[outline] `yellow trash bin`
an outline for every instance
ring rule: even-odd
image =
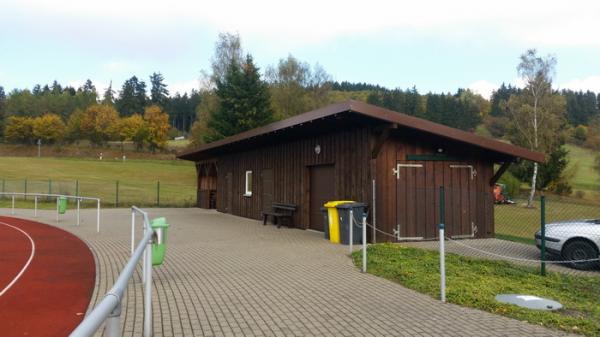
[[[327,208],[328,214],[329,229],[329,234],[330,242],[335,243],[340,243],[340,220],[337,208],[336,207],[337,205],[346,203],[350,203],[354,201],[342,200],[344,201],[330,201],[324,204],[324,207]]]

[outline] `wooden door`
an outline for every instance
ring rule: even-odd
[[[417,239],[421,238],[426,239],[436,237],[433,228],[435,226],[427,212],[434,212],[434,207],[432,194],[436,194],[432,183],[428,185],[426,177],[430,177],[427,173],[427,166],[422,162],[414,162],[398,161],[395,173],[397,178],[396,183],[396,206],[397,229],[401,238],[408,239]]]
[[[325,165],[321,166],[316,166],[310,167],[310,209],[309,228],[320,231],[324,231],[323,222],[323,215],[321,209],[326,202],[333,200],[335,195],[334,192],[335,185],[334,184],[335,173],[333,165]]]
[[[264,169],[261,171],[262,189],[262,211],[271,211],[273,200],[274,191],[274,187],[273,170],[271,169]]]
[[[476,172],[472,166],[465,163],[457,162],[448,164],[446,169],[450,172],[446,174],[445,184],[446,210],[446,231],[448,236],[458,237],[472,235],[476,230],[476,211],[477,197],[475,191],[475,180]]]

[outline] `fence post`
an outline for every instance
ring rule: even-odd
[[[52,181],[53,180],[49,179],[48,184],[48,194],[52,194]],[[47,201],[51,199],[50,198],[48,195],[47,200]]]
[[[442,185],[440,188],[440,206],[439,241],[440,267],[440,298],[442,302],[446,302],[446,286],[445,255],[445,193],[444,188]]]
[[[26,201],[27,197],[27,179],[25,179],[24,182],[24,198]]]
[[[367,268],[367,241],[366,237],[367,231],[366,229],[367,225],[367,216],[366,211],[364,214],[363,212],[362,223],[362,243],[363,247],[362,256],[362,272],[366,274]]]
[[[3,192],[2,198],[4,198],[5,188],[5,179],[2,179],[2,194]]]
[[[118,208],[119,202],[119,182],[117,179],[116,184],[116,194],[115,203],[115,207]]]
[[[157,202],[156,201],[157,207],[160,207],[160,181],[157,181],[157,198],[156,196]]]
[[[76,180],[76,184],[75,195],[78,196],[79,196],[79,182],[80,181]]]
[[[541,223],[540,221],[541,229],[541,275],[544,276],[546,275],[546,249],[545,226],[546,222],[545,215],[545,197],[543,194],[540,199],[541,205]]]

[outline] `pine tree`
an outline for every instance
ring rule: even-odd
[[[110,81],[109,85],[106,89],[103,95],[102,104],[107,105],[114,105],[115,101],[115,100],[114,96],[115,92],[112,88],[112,81]]]
[[[208,123],[209,127],[214,129],[217,134],[213,136],[207,136],[206,142],[212,141],[258,127],[270,123],[273,119],[273,113],[270,107],[270,98],[267,85],[260,77],[259,70],[254,64],[251,56],[247,55],[246,59],[243,65],[241,66],[234,62],[230,63],[223,79],[217,81],[217,86],[216,93],[220,100],[219,108],[211,117]]]
[[[143,81],[139,81],[137,77],[133,75],[133,77],[124,82],[122,89],[116,103],[117,109],[121,116],[130,116],[135,113],[142,113],[146,104],[146,85]]]
[[[163,83],[164,79],[163,75],[160,73],[153,73],[150,77],[151,88],[150,92],[151,102],[153,104],[158,105],[164,108],[167,105],[169,97],[168,98],[169,92],[167,89],[167,85]]]

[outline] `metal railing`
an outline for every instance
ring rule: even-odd
[[[106,322],[104,336],[109,337],[114,337],[121,336],[120,320],[122,299],[130,279],[131,279],[138,263],[143,258],[144,309],[143,336],[150,337],[153,335],[152,326],[152,250],[151,246],[153,241],[154,231],[150,226],[147,212],[134,206],[132,208],[132,227],[134,226],[135,215],[139,214],[143,216],[143,224],[144,234],[138,245],[133,252],[131,257],[125,266],[111,289],[106,293],[104,297],[69,336],[72,337],[89,337],[94,335],[99,329],[104,322]]]
[[[13,216],[15,213],[15,197],[18,196],[22,197],[25,199],[28,197],[34,197],[34,217],[37,217],[38,205],[38,198],[56,198],[56,221],[59,222],[59,199],[62,198],[72,199],[76,200],[77,204],[77,226],[81,225],[80,224],[80,215],[81,201],[95,201],[97,204],[97,214],[96,218],[97,222],[96,225],[98,233],[100,230],[100,210],[101,200],[100,198],[77,196],[58,194],[29,193],[28,193],[16,192],[0,192],[0,197],[10,196],[12,200],[11,213]]]

